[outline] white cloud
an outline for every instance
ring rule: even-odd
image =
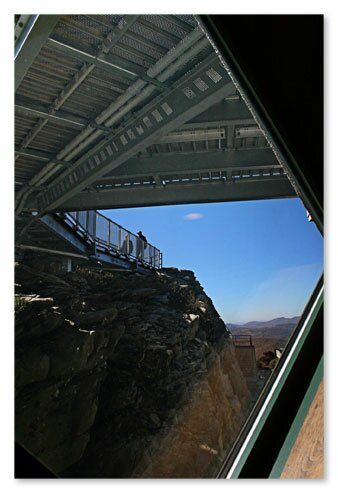
[[[200,213],[189,213],[184,216],[184,219],[189,220],[196,220],[200,219],[204,217],[204,215]]]

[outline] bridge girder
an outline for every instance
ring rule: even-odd
[[[27,79],[18,91],[16,102],[18,142],[15,149],[18,170],[16,184],[18,188],[17,210],[37,210],[41,213],[62,210],[74,206],[77,211],[79,202],[82,209],[125,207],[141,204],[145,205],[227,200],[239,200],[294,196],[293,187],[286,185],[283,170],[250,112],[215,53],[210,56],[211,46],[199,28],[185,24],[186,35],[173,36],[170,51],[161,46],[159,60],[143,48],[145,60],[152,64],[148,70],[139,64],[134,64],[132,56],[127,59],[117,56],[112,47],[136,54],[135,48],[126,45],[126,36],[137,37],[134,24],[141,30],[147,22],[142,16],[121,16],[119,23],[107,21],[101,41],[97,48],[59,34],[60,25],[54,28],[60,16],[38,16],[30,34],[40,33],[39,43],[34,35],[32,44],[28,39],[18,51],[17,62],[28,52],[28,59],[23,61],[24,76],[28,70]],[[55,56],[64,65],[77,63],[73,70],[81,71],[81,64],[90,65],[91,69],[83,88],[78,90],[78,79],[70,88],[69,95],[74,97],[65,98],[65,90],[71,82],[56,68],[56,76],[67,81],[55,101],[59,104],[60,96],[67,104],[60,110],[60,104],[48,105],[44,99],[44,87],[38,94],[33,88],[51,76],[53,72],[42,72],[45,56]],[[98,88],[98,99],[105,97],[112,103],[98,114],[78,110],[73,101],[79,101],[92,86]],[[61,24],[75,25],[80,32],[87,33],[85,22],[66,17],[61,19]],[[70,135],[70,142],[65,139],[61,150],[53,143],[64,135]],[[148,48],[152,50],[157,45],[143,33]],[[109,84],[104,77],[110,73],[115,85],[108,90]],[[196,65],[191,64],[192,54],[198,54]],[[151,22],[146,29],[157,29]],[[122,95],[123,103],[113,99]],[[125,74],[124,80],[114,76]],[[32,80],[32,91],[28,86]],[[106,28],[111,28],[107,36]],[[119,58],[121,65],[116,65]]]
[[[252,125],[256,123],[252,117],[243,100],[224,100],[181,126],[179,130],[195,129],[213,127],[223,127],[231,125]],[[78,115],[74,115],[60,109],[55,115],[48,112],[47,108],[37,102],[19,97],[14,109],[18,115],[29,116],[40,118],[47,118],[54,123],[77,130],[81,130],[90,124],[95,128],[103,129],[103,126],[97,125]],[[105,132],[115,132],[115,130],[105,127]]]
[[[220,180],[216,182],[209,181],[196,184],[171,184],[163,187],[150,185],[142,187],[110,189],[99,191],[90,191],[82,192],[72,197],[56,209],[66,211],[125,208],[194,203],[239,201],[250,200],[259,200],[279,198],[289,198],[296,197],[295,191],[285,175],[254,178],[246,178],[235,180]],[[33,211],[36,207],[36,203],[31,202],[29,206]]]
[[[29,31],[23,40],[19,39],[16,46],[15,61],[15,90],[18,88],[30,67],[46,42],[57,23],[60,17],[59,15],[38,15],[32,24]]]
[[[203,62],[174,85],[172,89],[159,96],[142,110],[136,118],[130,118],[114,136],[101,142],[84,157],[74,164],[71,170],[65,172],[52,182],[47,191],[38,197],[38,207],[40,212],[55,210],[70,198],[93,183],[108,172],[117,167],[160,137],[179,127],[234,92],[234,86],[225,70],[219,61],[216,55],[211,55]]]
[[[161,153],[150,156],[145,154],[140,157],[133,157],[115,169],[106,176],[97,180],[96,184],[107,183],[113,179],[120,178],[137,177],[159,175],[161,176],[168,175],[210,172],[231,169],[247,169],[280,168],[279,164],[270,148],[259,148],[221,149],[197,152],[167,153]]]

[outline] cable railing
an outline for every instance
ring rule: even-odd
[[[77,229],[86,240],[93,244],[95,248],[103,249],[109,253],[124,258],[135,260],[146,266],[158,269],[162,267],[162,254],[159,249],[144,241],[139,237],[98,212],[96,211],[77,211],[64,214],[65,221]]]

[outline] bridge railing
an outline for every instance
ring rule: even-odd
[[[252,341],[252,337],[253,336],[244,334],[242,335],[236,334],[235,336],[234,334],[232,335],[233,341],[235,346],[253,346]]]
[[[143,241],[137,236],[100,213],[96,211],[78,211],[66,213],[66,218],[90,241],[95,243],[96,247],[102,248],[111,252],[127,258],[136,259],[148,266],[158,268],[162,268],[162,255],[159,249],[152,245]]]

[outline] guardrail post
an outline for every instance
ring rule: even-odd
[[[121,249],[121,235],[122,237],[121,227],[118,227],[118,247],[120,251]]]
[[[84,221],[84,228],[87,233],[88,227],[88,211],[86,211]]]
[[[93,250],[93,254],[96,255],[96,223],[97,213],[96,210],[93,219]]]
[[[86,211],[85,228],[85,233],[86,239],[88,239],[89,227],[89,211]]]

